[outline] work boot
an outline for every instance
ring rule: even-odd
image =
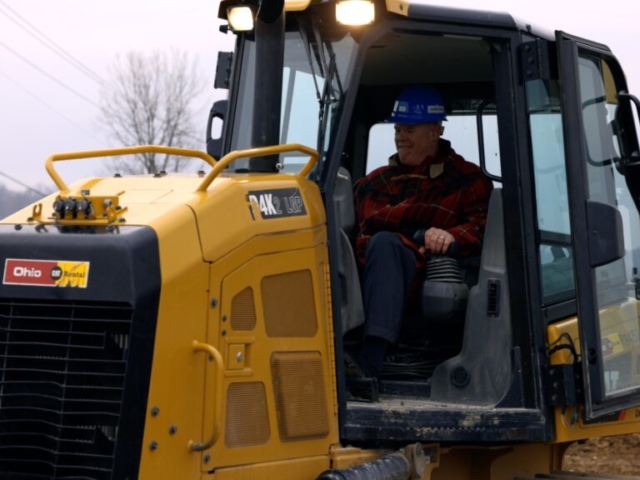
[[[379,374],[368,366],[365,357],[358,355],[353,355],[344,352],[345,366],[345,375],[347,390],[347,398],[354,401],[375,402],[379,401]]]

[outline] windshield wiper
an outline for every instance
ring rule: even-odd
[[[306,26],[313,32],[314,39],[313,44],[310,40],[306,29],[301,21],[300,26],[301,36],[305,45],[305,50],[311,71],[319,105],[319,119],[317,137],[317,149],[320,154],[324,156],[324,146],[326,134],[327,123],[329,120],[329,110],[339,103],[343,95],[343,90],[337,66],[336,57],[331,43],[322,41],[319,29],[315,21]],[[318,83],[318,79],[316,75],[315,63],[316,61],[321,70],[320,77],[324,79],[324,84],[321,92]],[[319,162],[319,169],[320,171],[323,162]],[[313,46],[313,56],[312,53],[312,44]]]

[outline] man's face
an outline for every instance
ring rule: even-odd
[[[436,123],[422,123],[424,124],[406,125],[395,124],[395,143],[400,160],[403,164],[413,166],[421,164],[427,156],[433,156],[437,151],[439,139],[441,131],[441,126]]]

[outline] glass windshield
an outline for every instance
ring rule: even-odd
[[[349,33],[339,36],[321,30],[311,15],[300,15],[296,30],[286,32],[285,43],[280,130],[280,143],[298,143],[318,149],[321,162],[330,146],[332,126],[343,100],[343,86],[347,83],[356,43]],[[255,72],[255,41],[246,36],[243,40],[242,69],[238,85],[237,99],[230,144],[231,150],[251,148],[253,116],[254,83],[260,80],[260,74]],[[286,172],[297,173],[307,161],[307,157],[296,153],[281,155],[280,161]],[[236,162],[235,168],[246,168],[246,163]]]

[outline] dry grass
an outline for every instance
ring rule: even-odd
[[[599,473],[605,473],[623,475],[640,475],[640,433],[615,437],[592,439],[583,444],[572,445],[567,452],[564,459],[564,470]]]

